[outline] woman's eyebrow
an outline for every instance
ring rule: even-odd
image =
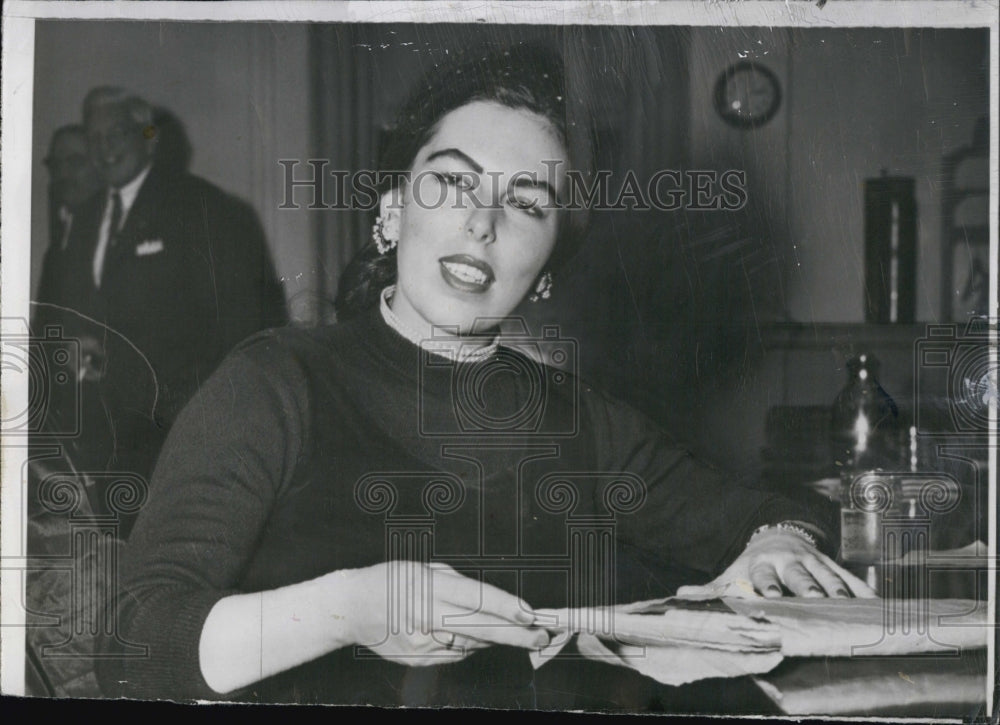
[[[483,167],[481,166],[465,153],[455,148],[448,148],[431,153],[428,157],[427,162],[443,157],[449,157],[465,163],[477,174],[482,174],[484,171]]]
[[[484,168],[462,151],[456,148],[448,148],[431,153],[425,161],[430,162],[438,158],[452,158],[469,166],[475,173],[480,174],[484,173]],[[553,200],[558,198],[554,187],[546,181],[537,179],[535,175],[527,176],[519,175],[511,185],[515,188],[536,188],[546,191]]]
[[[513,188],[527,188],[538,189],[546,191],[552,200],[558,199],[555,189],[548,181],[537,179],[534,175],[518,177],[512,183]]]

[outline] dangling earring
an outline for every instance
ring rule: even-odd
[[[539,278],[534,291],[528,298],[531,303],[537,302],[541,299],[549,299],[551,295],[551,291],[553,284],[551,272],[545,271]]]
[[[380,255],[385,255],[397,246],[399,234],[398,223],[398,217],[394,215],[379,214],[375,221],[372,230],[372,239]]]

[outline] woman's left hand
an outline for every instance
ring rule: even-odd
[[[723,596],[750,597],[760,594],[768,598],[778,598],[789,592],[794,596],[843,598],[850,597],[872,598],[878,596],[866,583],[837,564],[797,534],[776,528],[765,531],[754,537],[740,556],[718,577],[707,585],[681,587],[676,594],[681,597],[698,598],[711,598]]]

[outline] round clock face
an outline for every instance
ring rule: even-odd
[[[725,121],[735,126],[743,128],[752,128],[762,125],[772,118],[777,111],[781,100],[780,86],[777,77],[765,66],[751,62],[744,62],[733,65],[721,74],[715,86],[714,100],[716,109]]]

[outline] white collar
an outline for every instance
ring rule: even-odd
[[[395,291],[395,285],[391,285],[382,290],[380,297],[380,312],[387,325],[410,342],[427,351],[456,362],[476,362],[492,356],[499,346],[499,335],[495,336],[489,344],[481,347],[470,347],[466,339],[453,337],[433,337],[429,339],[404,323],[392,310],[389,303]]]
[[[117,190],[120,194],[122,206],[122,220],[127,215],[137,196],[141,187],[149,173],[152,165],[148,164],[137,176]],[[108,196],[114,193],[115,189],[113,187],[108,189]]]

